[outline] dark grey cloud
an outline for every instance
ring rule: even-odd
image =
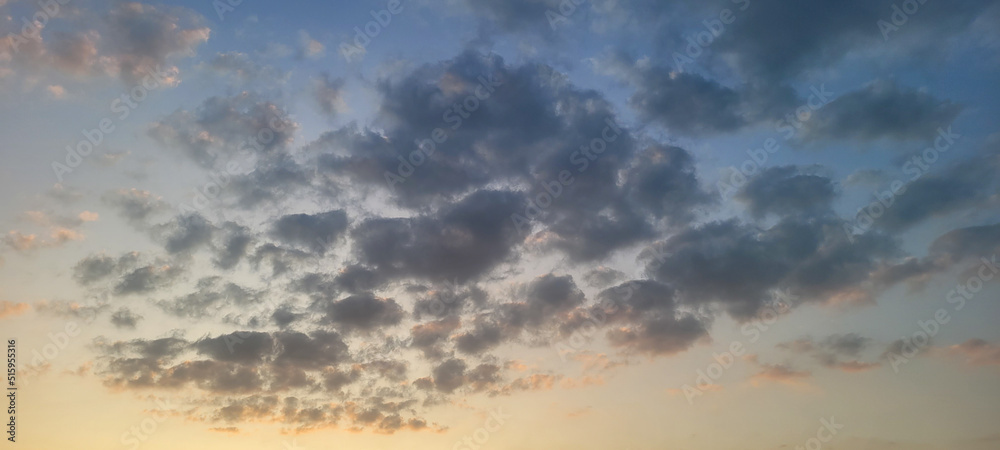
[[[325,254],[331,247],[335,245],[338,238],[347,230],[348,220],[346,212],[342,210],[333,210],[328,212],[313,214],[294,214],[282,216],[274,222],[271,232],[271,236],[286,244],[305,248],[319,255]]]
[[[965,31],[970,24],[993,0],[967,0],[937,4],[928,2],[920,5],[919,13],[923,17],[934,17],[939,20],[925,21],[909,21],[887,40],[883,36],[877,23],[880,19],[889,20],[893,10],[891,0],[852,0],[847,2],[829,3],[799,3],[790,5],[768,2],[752,2],[711,46],[713,53],[732,59],[745,76],[773,81],[794,77],[807,70],[825,68],[840,61],[849,53],[878,45],[887,46],[898,54],[911,55],[940,47],[947,38]],[[912,37],[921,37],[919,45],[913,45]]]
[[[275,364],[287,364],[308,369],[317,369],[335,365],[339,363],[349,361],[351,357],[349,349],[339,333],[325,331],[315,331],[309,334],[298,332],[279,332],[274,335],[278,350],[277,355],[274,360]]]
[[[424,315],[439,318],[453,315],[457,316],[462,314],[466,310],[485,306],[489,296],[487,292],[478,286],[461,287],[452,285],[428,287],[413,285],[412,290],[417,296],[413,308],[414,317],[419,320]]]
[[[636,89],[629,99],[629,105],[638,112],[642,119],[660,124],[672,132],[690,136],[700,136],[733,132],[749,126],[777,119],[798,107],[802,102],[791,88],[781,84],[749,82],[735,86],[727,86],[697,73],[678,71],[674,68],[652,63],[647,59],[636,61],[628,53],[616,52],[597,61],[597,69],[601,72],[613,75]]]
[[[929,253],[933,255],[946,256],[949,260],[956,261],[964,259],[986,257],[1000,253],[1000,223],[994,224],[961,228],[953,230],[937,238],[930,246]]]
[[[539,338],[544,339],[560,320],[585,303],[585,295],[576,285],[572,277],[546,274],[516,288],[512,293],[514,297],[512,301],[498,305],[490,311],[478,313],[471,322],[471,326],[453,336],[453,340],[456,350],[464,354],[481,354],[493,349],[506,342],[516,341],[525,330],[531,333],[528,338]]]
[[[247,256],[253,242],[253,236],[248,228],[232,222],[227,222],[219,229],[221,236],[218,242],[213,245],[216,253],[212,261],[216,268],[225,269],[231,269]]]
[[[515,338],[520,331],[519,327],[509,327],[501,324],[495,319],[490,317],[480,316],[473,321],[473,328],[455,336],[454,341],[456,350],[465,354],[480,354],[496,347],[506,340]]]
[[[576,285],[571,276],[557,276],[550,273],[537,278],[524,287],[523,292],[517,293],[524,296],[523,304],[527,307],[518,311],[519,315],[524,314],[524,316],[514,319],[514,324],[523,320],[528,326],[539,326],[547,319],[571,310],[583,304],[585,296]]]
[[[452,332],[460,328],[461,322],[457,316],[451,316],[439,320],[421,323],[413,326],[410,330],[410,345],[414,348],[419,349],[427,359],[438,359],[444,356],[443,344],[447,341]]]
[[[296,162],[293,156],[285,153],[273,153],[258,156],[251,172],[233,176],[232,180],[224,190],[221,196],[224,200],[230,202],[226,205],[244,209],[260,208],[265,205],[272,205],[302,192],[310,187],[312,170]],[[314,194],[333,197],[331,193],[322,191]]]
[[[127,308],[124,307],[119,309],[111,315],[110,321],[115,327],[125,329],[135,329],[139,321],[143,319],[143,316],[133,312]]]
[[[914,140],[921,141],[934,139],[941,128],[948,128],[962,110],[962,106],[947,100],[940,100],[923,91],[899,86],[894,80],[878,80],[861,89],[838,97],[814,114],[805,124],[804,140],[840,140],[871,141],[883,138],[908,141]]]
[[[202,216],[196,213],[177,216],[172,222],[154,227],[153,232],[163,240],[165,249],[169,254],[189,253],[209,244],[216,230],[215,226]]]
[[[271,315],[271,322],[280,328],[284,328],[305,317],[307,315],[297,312],[291,305],[282,305],[275,309]]]
[[[176,337],[147,340],[140,339],[113,343],[99,342],[98,347],[104,356],[98,374],[105,376],[105,383],[112,386],[135,388],[157,387],[164,388],[178,388],[191,385],[212,393],[245,393],[267,389],[307,388],[314,383],[304,372],[314,375],[351,359],[347,346],[337,333],[319,331],[308,334],[293,332],[268,333],[247,331],[239,331],[212,337],[208,336],[192,342]],[[207,358],[176,362],[184,355],[192,356],[197,355]]]
[[[856,301],[871,301],[864,286],[882,259],[895,257],[899,252],[895,242],[884,235],[873,233],[850,237],[843,231],[843,224],[839,219],[825,218],[786,218],[769,228],[760,229],[733,221],[714,222],[687,229],[648,249],[640,255],[650,276],[677,289],[682,302],[693,304],[718,302],[733,316],[740,319],[752,319],[774,296],[774,292],[787,290],[809,301],[832,301],[837,299],[852,298]]]
[[[628,198],[642,209],[657,218],[667,218],[672,224],[679,225],[686,224],[694,218],[697,208],[711,203],[714,199],[701,188],[694,165],[694,160],[690,153],[680,147],[652,145],[637,153],[628,170],[624,190]]]
[[[434,368],[432,372],[434,385],[437,390],[442,392],[449,393],[453,392],[465,384],[465,373],[467,366],[463,359],[449,359]]]
[[[507,214],[518,213],[517,231],[525,235],[533,234],[538,249],[558,249],[577,261],[594,261],[608,257],[612,252],[657,235],[653,222],[660,219],[682,226],[710,196],[700,191],[691,156],[684,149],[636,140],[630,129],[618,123],[614,106],[598,92],[574,86],[549,66],[534,63],[512,66],[496,55],[467,52],[438,64],[429,64],[377,82],[380,95],[378,129],[350,125],[327,133],[305,147],[316,156],[322,183],[332,190],[352,183],[364,195],[376,190],[384,192],[398,205],[418,210],[424,218],[428,209],[442,211],[441,203],[464,204],[478,189],[479,195],[498,186],[515,186],[527,203]],[[379,241],[396,242],[407,230],[423,228],[424,221],[412,218],[371,220],[357,229],[393,235]],[[450,272],[449,278],[467,279],[482,271],[481,264],[467,264],[464,273]],[[361,261],[385,272],[387,264],[361,256]],[[359,231],[355,239],[366,245],[370,240]],[[488,98],[477,100],[475,93],[493,91]],[[402,261],[393,261],[398,268],[411,265]],[[436,129],[440,142],[429,141]],[[620,186],[623,170],[629,180]]]
[[[686,350],[699,341],[708,338],[707,325],[704,318],[700,318],[690,313],[683,313],[677,310],[674,289],[665,284],[649,280],[640,280],[627,282],[601,292],[599,296],[601,302],[595,309],[599,317],[607,317],[609,323],[618,325],[607,332],[607,338],[612,345],[643,353],[655,355],[670,355]]]
[[[467,381],[473,392],[481,392],[496,387],[502,380],[502,368],[496,364],[482,363],[467,372],[466,376]]]
[[[199,354],[207,356],[215,360],[250,365],[256,365],[262,363],[265,357],[274,353],[273,349],[274,343],[271,334],[262,332],[238,332],[229,334],[203,338],[195,342],[193,346]]]
[[[483,274],[501,262],[514,257],[513,247],[524,238],[516,232],[510,216],[522,208],[522,198],[516,193],[500,191],[478,191],[432,215],[396,219],[384,218],[368,219],[358,224],[351,232],[354,243],[354,251],[360,262],[385,274],[400,277],[416,277],[434,280],[452,280],[465,281]]]
[[[883,213],[877,214],[878,208],[869,206],[858,212],[857,223],[862,224],[870,217],[869,225],[890,232],[901,232],[928,220],[993,202],[997,185],[994,175],[1000,168],[1000,154],[995,147],[984,147],[973,155],[937,170],[929,165],[923,154],[931,154],[927,152],[911,157],[903,166],[903,171],[908,177],[908,182],[894,193],[891,185],[878,191],[884,200],[873,199],[873,203],[881,203]],[[891,202],[888,207],[884,207],[887,202]]]
[[[656,68],[642,74],[640,83],[635,94],[629,100],[631,106],[647,119],[658,121],[672,131],[689,134],[699,135],[717,132],[728,132],[736,130],[746,125],[746,120],[741,113],[741,101],[739,92],[694,74],[670,72],[667,68]]]
[[[745,203],[751,215],[755,218],[759,219],[771,214],[782,216],[800,214],[820,214],[829,211],[837,193],[836,187],[830,179],[824,176],[808,172],[794,166],[768,167],[748,181],[736,195],[737,199]]]
[[[373,291],[383,286],[387,280],[380,272],[358,265],[350,265],[342,268],[336,275],[333,280],[334,285],[339,289],[345,292],[354,293]]]
[[[405,317],[405,313],[399,305],[392,298],[380,298],[368,293],[353,295],[337,301],[328,300],[315,302],[313,307],[323,312],[323,322],[335,326],[339,329],[347,332],[354,331],[368,332],[378,330],[398,324]]]
[[[988,270],[995,270],[996,255],[1000,254],[1000,223],[954,229],[940,236],[932,242],[925,257],[911,257],[883,266],[875,275],[878,282],[885,287],[890,287],[900,283],[908,282],[912,288],[923,288],[932,276],[969,264],[980,265],[984,260],[990,263]]]
[[[134,266],[139,261],[139,254],[134,252],[124,254],[116,258],[103,254],[97,254],[86,257],[78,262],[73,269],[75,279],[82,285],[87,285],[108,278],[113,275],[118,274]]]
[[[159,262],[132,269],[124,273],[117,281],[113,289],[114,295],[146,294],[168,286],[174,282],[186,271],[185,267],[174,262]]]
[[[252,268],[257,271],[269,266],[271,270],[271,275],[275,277],[290,272],[304,261],[310,258],[310,254],[300,250],[284,248],[273,244],[264,244],[254,249],[253,253],[249,255],[248,260]]]

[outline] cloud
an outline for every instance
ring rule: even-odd
[[[410,346],[421,350],[424,356],[429,359],[439,359],[446,355],[442,347],[452,333],[460,327],[461,323],[460,319],[454,316],[450,316],[439,320],[422,323],[414,325],[410,330]]]
[[[16,230],[9,232],[0,240],[10,248],[18,252],[26,253],[32,252],[44,248],[53,248],[58,247],[70,241],[79,241],[85,239],[82,234],[72,229],[58,226],[53,226],[48,229],[49,233],[49,237],[40,239],[37,234],[25,234]]]
[[[781,84],[751,83],[733,87],[723,85],[716,81],[692,72],[686,72],[651,63],[649,57],[637,60],[627,53],[617,52],[593,61],[598,72],[613,75],[636,89],[629,99],[629,104],[645,120],[655,122],[675,133],[691,136],[700,136],[734,132],[749,126],[777,119],[802,103],[793,90]]]
[[[686,229],[647,249],[640,256],[650,276],[677,289],[681,302],[688,304],[719,303],[732,316],[741,320],[751,320],[772,300],[776,291],[789,290],[793,295],[815,302],[836,302],[846,298],[856,301],[870,301],[872,292],[866,285],[872,281],[871,273],[882,261],[900,254],[893,239],[880,234],[870,233],[849,239],[840,220],[823,216],[816,218],[785,218],[767,229],[759,229],[734,221],[712,222]]]
[[[761,369],[749,378],[750,383],[755,386],[759,385],[765,382],[773,382],[792,385],[799,385],[812,376],[811,372],[805,371],[799,371],[789,366],[781,364],[769,364],[759,362],[757,355],[750,355],[744,358]]]
[[[30,308],[29,304],[21,302],[15,303],[8,301],[0,301],[0,319],[17,316],[27,312]]]
[[[467,365],[462,359],[450,359],[433,368],[433,380],[435,388],[442,392],[449,393],[453,392],[464,384],[466,380],[465,373]]]
[[[216,253],[213,259],[213,263],[217,268],[224,269],[231,269],[237,265],[240,261],[247,257],[254,240],[253,236],[248,228],[232,222],[227,222],[218,230],[221,235],[219,241],[212,245]]]
[[[87,285],[106,278],[114,274],[118,274],[123,272],[137,263],[140,255],[135,252],[132,252],[123,254],[117,258],[112,257],[104,254],[96,254],[88,256],[78,262],[73,269],[75,279],[82,285]]]
[[[988,204],[995,192],[996,183],[989,175],[1000,169],[1000,153],[994,147],[984,147],[970,157],[960,160],[945,167],[938,171],[926,172],[911,163],[904,165],[904,172],[911,175],[906,185],[893,198],[893,204],[882,214],[873,220],[874,227],[893,232],[901,232],[932,218],[942,217],[947,214],[972,208],[976,205]]]
[[[821,70],[842,60],[853,51],[862,51],[877,46],[887,45],[876,23],[880,19],[888,19],[892,12],[890,0],[867,1],[863,0],[852,0],[835,4],[805,5],[752,4],[739,14],[739,18],[719,37],[711,44],[711,51],[723,58],[731,58],[744,76],[772,81],[793,77],[807,70]],[[933,21],[912,21],[896,35],[892,34],[888,40],[888,48],[898,56],[914,56],[938,47],[950,37],[965,31],[967,26],[992,2],[979,0],[965,0],[952,4],[921,4],[920,15],[940,19]],[[918,36],[922,39],[907,39]]]
[[[155,302],[164,312],[179,317],[192,319],[210,317],[215,312],[226,306],[233,306],[239,308],[245,308],[260,303],[263,292],[251,290],[234,283],[225,281],[220,276],[212,276],[199,279],[193,292],[175,298],[171,300],[160,300]]]
[[[878,80],[861,89],[838,97],[814,114],[805,124],[804,140],[840,140],[869,141],[884,139],[907,141],[929,141],[936,137],[939,129],[948,128],[963,109],[961,105],[945,100],[940,100],[923,91],[901,87],[893,80]]]
[[[313,214],[296,214],[281,216],[273,225],[271,236],[286,244],[304,247],[321,256],[336,243],[336,239],[346,231],[348,226],[348,219],[344,210],[334,210],[323,213]]]
[[[355,254],[360,262],[387,275],[422,278],[432,280],[454,280],[465,281],[481,275],[500,263],[514,256],[513,247],[523,239],[516,231],[509,217],[521,208],[523,199],[516,193],[500,191],[478,191],[432,215],[396,219],[384,218],[368,219],[358,224],[351,232]]]
[[[347,332],[354,331],[369,332],[398,324],[404,318],[405,314],[400,306],[392,298],[380,298],[370,294],[366,293],[353,295],[340,300],[332,301],[328,300],[315,303],[313,307],[324,313],[322,321]]]
[[[212,168],[218,163],[241,162],[256,156],[260,157],[285,151],[292,141],[298,126],[283,109],[274,103],[259,99],[248,91],[228,97],[210,97],[195,111],[179,110],[152,124],[148,131],[148,135],[163,146],[186,156],[204,168]]]
[[[210,242],[215,231],[215,227],[202,216],[196,213],[178,216],[168,224],[156,226],[153,232],[163,240],[165,249],[169,254],[186,253],[194,251]]]
[[[111,322],[115,327],[125,329],[135,329],[139,321],[143,319],[142,316],[135,313],[128,309],[123,307],[118,310],[111,315]]]
[[[56,100],[60,100],[65,98],[67,94],[65,88],[59,85],[50,85],[46,87],[46,92],[48,93],[49,97]]]
[[[703,319],[691,314],[678,311],[674,289],[662,283],[648,280],[633,280],[605,290],[598,295],[602,303],[595,307],[596,312],[593,317],[607,317],[610,324],[616,325],[607,332],[608,341],[614,346],[652,355],[671,355],[687,350],[697,342],[708,338],[707,325]]]
[[[130,84],[135,84],[148,74],[157,71],[157,67],[167,65],[168,58],[177,55],[192,55],[197,47],[208,40],[210,32],[208,27],[201,25],[203,18],[198,14],[184,8],[160,8],[139,3],[121,3],[111,10],[106,18],[107,22],[109,42],[113,42],[113,51],[105,63],[115,68],[122,79]]]
[[[603,266],[598,267],[590,270],[584,274],[584,279],[588,285],[595,287],[602,288],[614,283],[625,279],[625,274],[622,272],[615,269]]]
[[[829,178],[810,173],[794,166],[768,167],[752,178],[736,195],[736,198],[746,204],[751,216],[760,219],[769,214],[774,214],[780,217],[799,214],[812,215],[829,211],[837,194],[835,185]]]
[[[299,42],[296,57],[300,59],[318,59],[322,57],[325,51],[325,45],[314,39],[304,30],[299,30]]]
[[[347,104],[344,100],[344,88],[345,80],[342,78],[333,78],[329,74],[325,73],[313,81],[313,96],[316,100],[322,112],[331,117],[333,117],[348,110]]]
[[[197,48],[209,39],[210,29],[203,25],[203,17],[187,8],[154,6],[135,2],[124,2],[113,5],[108,11],[101,13],[79,11],[75,14],[59,14],[60,27],[41,27],[38,38],[25,38],[11,34],[0,40],[0,60],[13,62],[17,69],[37,75],[45,69],[53,69],[64,74],[80,77],[114,76],[131,85],[138,85],[148,76],[162,85],[173,86],[179,82],[179,69],[171,63],[177,58],[193,56]]]
[[[156,196],[149,191],[132,188],[130,189],[121,189],[104,194],[102,200],[106,203],[118,209],[121,215],[128,220],[136,224],[142,224],[155,213],[168,210],[171,207],[160,197]]]
[[[963,358],[965,363],[972,366],[977,366],[1000,365],[1000,345],[990,343],[982,339],[971,339],[959,344],[953,345],[946,348],[943,351],[945,355]]]
[[[802,338],[794,341],[778,344],[777,348],[782,348],[800,354],[808,354],[825,367],[838,369],[847,372],[861,372],[879,367],[881,364],[877,362],[862,362],[857,359],[860,355],[870,344],[872,340],[854,333],[838,335],[831,335],[817,342],[811,337]]]
[[[162,262],[158,262],[152,264],[146,265],[129,270],[119,278],[112,291],[116,295],[123,295],[146,294],[168,286],[179,278],[185,270],[184,266]]]

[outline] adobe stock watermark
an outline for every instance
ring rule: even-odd
[[[502,407],[498,407],[489,414],[482,427],[477,428],[471,435],[464,436],[461,440],[452,446],[452,450],[479,450],[487,443],[494,433],[498,432],[512,415],[506,414],[502,411]]]
[[[743,340],[733,340],[722,353],[713,353],[714,362],[710,363],[705,369],[697,369],[694,386],[685,383],[680,389],[689,404],[693,404],[695,398],[702,396],[716,386],[714,382],[720,379],[726,371],[733,367],[738,359],[747,353],[748,344],[754,344],[761,338],[762,334],[771,328],[781,316],[789,311],[800,298],[787,290],[777,289],[773,291],[774,302],[768,306],[761,309],[754,321],[746,323],[740,329],[742,336],[747,339],[745,344]]]
[[[36,2],[40,9],[33,14],[30,21],[26,16],[21,18],[22,27],[20,34],[8,33],[8,38],[15,53],[19,52],[21,46],[28,43],[29,39],[41,42],[41,32],[51,19],[55,17],[60,11],[60,7],[68,4],[71,0],[44,0]]]
[[[911,335],[900,340],[902,344],[898,351],[889,352],[885,355],[893,370],[897,375],[900,371],[900,367],[923,352],[931,343],[933,338],[939,333],[941,328],[952,320],[951,312],[944,308],[938,308],[930,319],[917,321],[918,330]],[[1000,272],[1000,267],[997,260],[997,255],[992,255],[992,259],[982,258],[974,276],[967,278],[965,282],[957,284],[955,288],[947,293],[945,299],[947,303],[953,305],[953,312],[958,312],[964,309],[968,301],[973,299],[978,293],[982,291],[986,282],[993,280]]]
[[[915,15],[919,10],[921,5],[925,4],[928,0],[904,0],[901,6],[894,3],[891,7],[892,12],[889,17],[888,21],[884,19],[879,19],[876,24],[883,37],[884,41],[889,41],[889,34],[897,31],[908,22],[911,16]]]
[[[717,188],[723,197],[727,198],[733,195],[748,182],[749,178],[758,173],[767,163],[771,155],[777,153],[781,148],[777,139],[772,137],[765,139],[761,147],[746,150],[746,154],[750,157],[737,167],[732,168],[728,180],[724,177],[718,181]],[[830,103],[833,99],[833,93],[825,89],[825,83],[818,87],[810,86],[810,93],[805,102],[792,113],[786,114],[784,118],[775,123],[775,132],[782,134],[781,138],[785,141],[791,140],[812,117],[813,113]]]
[[[727,26],[733,24],[736,20],[736,12],[728,8],[724,8],[718,13],[717,18],[712,18],[701,21],[706,30],[685,36],[685,41],[688,45],[684,48],[685,54],[675,51],[672,56],[675,71],[683,73],[685,65],[694,64],[695,60],[703,55],[704,51],[726,32]],[[732,3],[739,6],[738,12],[746,11],[750,6],[750,0],[731,0]]]
[[[557,174],[557,179],[541,182],[542,191],[537,193],[526,205],[523,213],[513,213],[510,217],[519,233],[525,234],[531,230],[531,222],[536,219],[556,201],[575,180],[572,173],[568,170],[562,170]],[[582,145],[569,155],[569,163],[576,167],[578,173],[583,173],[589,168],[591,163],[603,154],[607,149],[610,143],[614,142],[623,132],[621,128],[613,118],[609,117],[605,119],[605,125],[599,137],[594,138],[587,144]]]
[[[83,139],[77,142],[75,146],[67,145],[64,161],[53,161],[51,165],[54,174],[58,182],[62,183],[65,175],[69,174],[83,163],[84,159],[91,155],[94,149],[100,146],[108,135],[114,132],[116,128],[116,121],[121,122],[127,119],[130,115],[147,97],[150,91],[158,88],[167,84],[167,79],[174,74],[163,70],[158,64],[154,69],[145,68],[147,73],[140,82],[111,102],[110,109],[112,113],[117,113],[117,121],[111,117],[105,117],[99,120],[96,128],[82,130]]]
[[[400,162],[395,173],[387,170],[383,174],[389,189],[394,190],[396,184],[405,183],[413,174],[417,168],[423,165],[436,150],[436,146],[443,144],[449,139],[449,134],[444,128],[436,128],[431,132],[430,137],[422,140],[415,140],[416,149],[412,150],[406,157],[399,155],[397,158]],[[479,75],[477,79],[479,83],[472,92],[461,101],[454,103],[451,108],[442,113],[442,119],[445,123],[449,123],[452,131],[458,130],[466,120],[476,111],[481,108],[483,103],[491,97],[504,80],[496,78],[494,74]]]
[[[933,145],[926,148],[919,154],[913,156],[901,167],[904,174],[911,175],[908,183],[898,179],[890,182],[888,190],[873,193],[874,200],[866,206],[858,209],[853,221],[844,223],[843,227],[849,239],[853,243],[854,237],[863,234],[872,228],[878,219],[882,217],[895,203],[896,198],[906,192],[906,184],[914,182],[930,171],[931,166],[938,161],[942,153],[947,153],[962,136],[954,133],[949,125],[948,129],[938,128],[938,136],[933,140]]]
[[[401,13],[404,9],[401,0],[389,0],[385,8],[378,10],[371,10],[370,15],[374,18],[362,27],[354,27],[355,33],[351,42],[344,42],[339,47],[340,54],[349,62],[353,61],[355,57],[366,55],[367,48],[376,37],[391,23],[393,16]]]
[[[820,425],[816,433],[815,437],[809,438],[804,445],[796,445],[795,450],[820,450],[827,444],[834,439],[837,435],[844,427],[844,425],[837,423],[835,417],[832,416],[828,419],[824,418],[820,420]]]

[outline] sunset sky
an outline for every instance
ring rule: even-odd
[[[353,2],[216,0],[139,3],[93,0],[0,0],[0,335],[16,342],[16,439],[0,449],[399,449],[1000,450],[1000,60],[1000,0],[386,0]]]

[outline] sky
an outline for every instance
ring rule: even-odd
[[[9,350],[4,445],[29,449],[607,449],[1000,449],[1000,261],[1000,2],[989,0],[669,0],[386,0],[353,2],[214,0],[144,3],[95,0],[0,0],[0,332]]]

